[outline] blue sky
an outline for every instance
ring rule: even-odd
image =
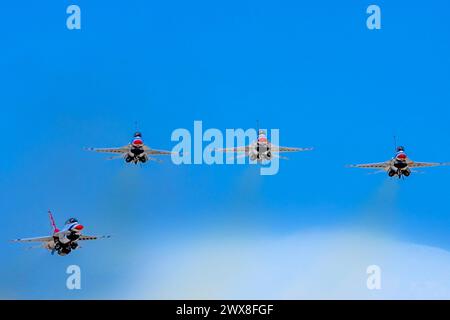
[[[151,280],[169,256],[174,264],[185,265],[191,256],[176,255],[188,242],[196,253],[196,243],[214,243],[220,255],[221,243],[245,238],[244,243],[289,236],[305,232],[359,234],[450,250],[448,184],[450,168],[431,168],[404,181],[391,180],[384,175],[367,175],[367,171],[345,168],[345,164],[388,160],[393,154],[393,135],[397,135],[411,158],[421,161],[450,161],[449,130],[450,30],[446,15],[450,5],[442,2],[330,1],[132,1],[126,4],[76,0],[82,11],[82,30],[70,31],[66,27],[68,1],[52,1],[2,3],[0,25],[2,32],[0,91],[2,110],[0,133],[3,150],[0,159],[0,209],[4,226],[0,246],[1,298],[125,298],[145,268]],[[254,128],[257,118],[264,128],[280,128],[280,145],[316,148],[313,152],[294,154],[280,164],[280,172],[274,176],[260,176],[257,166],[174,166],[168,158],[163,164],[151,163],[142,167],[127,166],[121,161],[105,161],[102,155],[87,153],[83,148],[127,145],[137,122],[147,144],[158,149],[172,149],[171,134],[175,128],[192,129],[194,120],[202,120],[204,128]],[[59,223],[74,215],[86,226],[86,234],[113,234],[112,240],[86,244],[82,250],[63,258],[9,243],[8,239],[46,234],[50,229],[45,210],[52,208]],[[76,292],[65,290],[65,269],[70,263],[82,266],[83,289]],[[366,7],[375,2],[382,10],[382,30],[371,31],[366,28]],[[149,279],[148,294],[133,294],[132,298],[163,297],[164,282],[154,287]],[[188,279],[189,274],[178,273],[170,278]],[[300,237],[301,241],[315,241],[316,237]],[[304,253],[315,262],[313,250]],[[228,296],[213,291],[210,296]],[[400,257],[389,262],[398,266]],[[441,271],[450,269],[448,262]],[[192,259],[203,257],[193,253]]]

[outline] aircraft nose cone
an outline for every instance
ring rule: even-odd
[[[73,228],[79,231],[80,231],[85,227],[83,225],[79,224],[77,225]]]
[[[397,157],[397,159],[401,160],[405,160],[407,156],[405,155],[407,154],[399,154]]]

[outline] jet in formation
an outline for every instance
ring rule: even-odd
[[[89,148],[86,150],[103,153],[107,153],[120,154],[117,156],[113,156],[108,159],[123,158],[127,163],[131,162],[135,164],[142,163],[149,161],[163,162],[160,159],[149,156],[156,155],[170,155],[174,152],[164,150],[160,150],[152,149],[145,145],[142,138],[142,134],[140,132],[136,132],[131,143],[125,146],[117,148]]]
[[[249,157],[251,161],[256,161],[260,163],[264,161],[270,161],[274,158],[287,159],[287,158],[279,155],[279,153],[290,152],[294,152],[311,151],[313,148],[301,148],[285,147],[277,146],[271,143],[267,138],[265,130],[258,130],[258,135],[257,140],[250,144],[250,145],[232,148],[216,149],[216,151],[228,153],[240,153],[237,158],[245,157]]]
[[[37,248],[43,248],[51,251],[52,256],[56,251],[60,256],[64,256],[68,254],[72,251],[80,248],[78,241],[103,239],[111,236],[93,236],[83,235],[82,231],[85,227],[79,223],[77,219],[73,218],[68,219],[62,229],[58,229],[52,214],[49,210],[49,217],[53,231],[52,235],[48,236],[31,238],[24,238],[13,240],[15,242],[23,242],[27,243],[34,242],[38,242],[42,244]]]
[[[396,153],[393,158],[387,161],[378,163],[361,164],[351,165],[348,167],[362,168],[375,169],[379,169],[382,173],[383,171],[387,172],[388,176],[391,177],[397,176],[398,178],[407,177],[412,173],[414,168],[430,167],[443,166],[450,165],[450,163],[424,162],[417,162],[413,161],[409,158],[405,152],[405,148],[401,146],[396,148]]]

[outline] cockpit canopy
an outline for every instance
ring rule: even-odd
[[[402,146],[398,146],[397,148],[397,152],[405,151],[405,148]]]
[[[74,218],[72,218],[68,219],[65,223],[67,226],[67,224],[78,223],[78,220]]]
[[[134,135],[134,137],[142,137],[142,134],[140,132],[136,132]]]

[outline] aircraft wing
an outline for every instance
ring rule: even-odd
[[[378,169],[382,169],[386,170],[390,167],[391,163],[392,162],[389,161],[385,162],[375,163],[363,164],[349,165],[349,167],[359,168]]]
[[[249,146],[244,146],[242,147],[225,148],[223,149],[216,149],[214,150],[220,152],[229,153],[227,152],[234,153],[243,152],[248,153],[250,148]]]
[[[279,152],[277,153],[284,152],[297,152],[310,151],[314,149],[312,148],[303,148],[285,147],[273,145],[271,145],[271,151],[274,152]]]
[[[14,242],[46,242],[53,241],[53,237],[51,236],[48,236],[44,237],[40,237],[28,238],[24,238],[12,240]]]
[[[413,168],[422,167],[430,167],[441,166],[445,166],[450,165],[450,163],[440,163],[422,162],[418,162],[410,161],[412,162],[408,163],[408,166]]]
[[[95,236],[81,235],[78,240],[96,240],[110,238],[110,236],[109,235],[105,236]]]
[[[149,155],[166,155],[177,154],[171,151],[163,150],[150,149],[152,148],[145,147],[144,149],[146,154]]]
[[[128,144],[127,146],[125,146],[117,148],[87,148],[88,151],[91,151],[103,153],[117,153],[121,154],[129,152],[130,148]]]

